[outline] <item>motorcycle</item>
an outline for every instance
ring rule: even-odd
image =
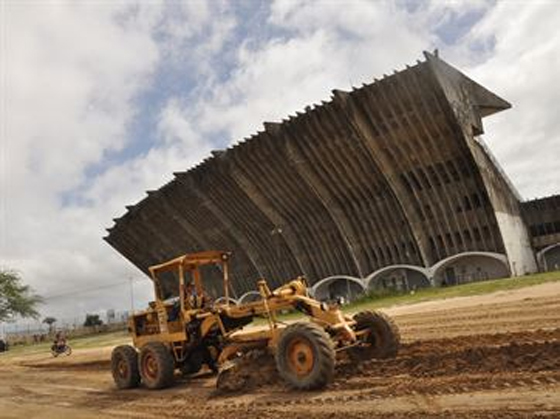
[[[60,355],[64,354],[67,356],[71,355],[72,351],[71,347],[67,344],[60,345],[54,344],[51,347],[51,353],[53,357],[57,357]]]

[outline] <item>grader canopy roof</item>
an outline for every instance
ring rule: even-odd
[[[186,254],[166,262],[156,265],[150,266],[149,269],[152,275],[162,273],[168,271],[173,271],[177,269],[181,266],[186,270],[190,270],[196,266],[200,266],[222,262],[228,260],[231,253],[224,251],[207,251],[195,253]]]
[[[206,251],[194,253],[186,254],[160,264],[151,266],[148,268],[155,285],[157,295],[164,300],[180,296],[180,283],[193,284],[200,295],[202,295],[207,284],[203,284],[201,271],[205,270],[207,274],[212,272],[205,268],[218,268],[223,274],[230,256],[230,252],[222,251]],[[224,278],[228,278],[227,273]]]

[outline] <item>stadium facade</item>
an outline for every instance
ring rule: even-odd
[[[225,150],[218,151],[191,170],[174,174],[174,179],[133,206],[108,229],[107,242],[145,273],[149,266],[184,253],[212,249],[233,251],[232,273],[235,297],[250,300],[257,278],[265,277],[275,286],[297,275],[306,275],[317,298],[331,298],[340,294],[351,298],[372,287],[413,288],[528,274],[555,266],[560,238],[559,198],[523,202],[482,140],[483,118],[511,107],[510,104],[431,53],[426,53],[424,61],[349,92],[334,90],[332,98],[278,123],[264,123],[264,130]],[[213,295],[220,295],[219,272],[209,271]],[[544,222],[546,230],[538,230]]]

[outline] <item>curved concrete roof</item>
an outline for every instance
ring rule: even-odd
[[[498,261],[502,263],[509,272],[509,267],[507,257],[502,254],[490,252],[473,251],[471,252],[464,252],[457,254],[452,255],[438,262],[430,267],[430,275],[435,276],[438,271],[453,262],[467,257],[485,257],[493,259]]]
[[[340,275],[337,275],[325,278],[315,283],[310,289],[311,296],[317,294],[317,290],[325,286],[326,286],[335,281],[342,280],[349,281],[356,284],[360,286],[361,290],[364,291],[365,287],[362,279],[350,276]]]
[[[426,53],[426,61],[347,92],[334,90],[330,101],[311,106],[279,123],[264,123],[264,130],[225,150],[217,152],[190,170],[176,174],[173,180],[128,209],[109,231],[106,240],[125,257],[141,269],[185,253],[218,248],[232,251],[231,277],[236,296],[255,289],[256,278],[265,277],[273,288],[294,277],[305,275],[311,283],[335,275],[362,277],[385,266],[394,264],[426,266],[458,252],[477,250],[504,253],[505,249],[494,211],[499,194],[487,192],[497,182],[482,175],[480,164],[493,173],[491,165],[473,138],[482,131],[481,117],[509,107],[507,103],[435,56]],[[219,271],[209,271],[214,293],[219,293]]]
[[[424,267],[412,265],[401,264],[397,264],[384,267],[372,273],[365,278],[364,281],[366,288],[370,288],[371,284],[386,273],[393,270],[400,269],[406,269],[415,271],[419,272],[426,277],[427,282],[430,283],[430,269]]]

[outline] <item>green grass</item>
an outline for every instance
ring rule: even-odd
[[[471,296],[487,294],[499,291],[508,291],[549,282],[560,281],[560,272],[551,272],[521,277],[492,280],[442,288],[427,288],[418,290],[413,294],[401,294],[369,295],[343,307],[343,312],[352,313],[365,310],[374,310],[399,305],[405,305],[428,301],[459,297]],[[127,331],[103,333],[70,339],[69,342],[73,349],[84,349],[118,345],[131,342]],[[45,354],[49,353],[52,342],[48,341],[40,344],[19,345],[11,348],[8,352],[0,353],[0,360],[22,355]],[[285,321],[295,320],[303,316],[299,311],[281,315],[278,320]],[[266,319],[260,318],[255,320],[254,325],[266,325]]]
[[[118,332],[113,332],[105,333],[72,339],[69,342],[72,348],[78,349],[97,348],[95,347],[114,346],[120,344],[127,343],[131,342],[130,334],[126,331],[120,331]]]
[[[112,346],[131,342],[128,332],[124,331],[120,331],[118,332],[109,332],[86,336],[71,338],[67,341],[73,350],[78,349],[98,348],[108,346]],[[0,360],[25,355],[49,354],[52,341],[48,339],[48,341],[37,344],[18,345],[10,347],[9,351],[0,354]]]
[[[549,282],[560,281],[560,271],[518,277],[484,281],[448,287],[426,288],[418,290],[414,293],[391,293],[387,292],[383,293],[366,295],[350,304],[343,306],[342,309],[345,313],[353,313],[365,310],[374,310],[399,305],[407,305],[421,302],[460,297],[480,295],[501,291],[508,291]],[[278,316],[279,321],[291,321],[303,317],[302,313],[296,312],[292,312]],[[259,325],[266,325],[266,319],[257,319],[255,323]]]
[[[560,281],[560,272],[550,272],[518,277],[484,281],[448,287],[426,288],[418,290],[413,294],[395,294],[383,296],[366,296],[348,305],[343,308],[345,312],[354,312],[368,309],[372,310],[397,305],[404,305],[433,300],[480,295],[501,291],[508,291],[549,282]]]

